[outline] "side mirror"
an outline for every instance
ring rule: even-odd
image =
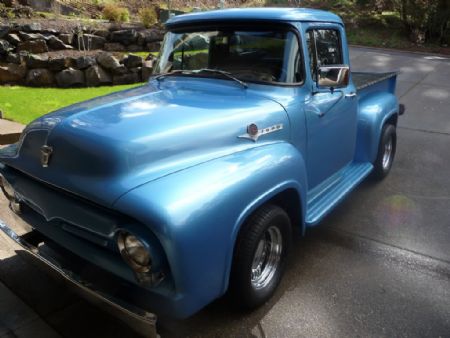
[[[317,86],[320,88],[326,87],[335,89],[338,88],[345,87],[348,85],[349,81],[350,70],[348,65],[332,65],[328,66],[322,66],[318,68],[318,75]]]

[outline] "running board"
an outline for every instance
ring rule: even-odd
[[[373,164],[366,162],[368,163],[351,163],[343,169],[333,178],[328,180],[324,183],[313,189],[308,194],[306,221],[305,220],[307,226],[314,226],[332,210],[344,197],[360,183],[363,179],[369,175],[373,168]]]

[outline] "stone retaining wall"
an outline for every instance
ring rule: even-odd
[[[33,86],[53,86],[62,87],[85,86],[94,86],[112,84],[126,84],[146,81],[152,72],[153,62],[151,55],[146,59],[133,55],[123,56],[125,52],[146,51],[150,52],[159,50],[163,32],[160,28],[138,30],[134,29],[122,29],[96,30],[87,28],[81,29],[77,32],[61,32],[51,29],[42,29],[38,23],[16,26],[0,26],[0,84],[17,84]]]

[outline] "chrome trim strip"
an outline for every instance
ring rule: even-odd
[[[272,125],[272,126],[259,129],[257,133],[255,135],[251,135],[247,132],[246,134],[240,135],[237,137],[239,138],[252,140],[252,141],[256,142],[261,136],[269,134],[274,132],[279,131],[283,129],[283,124],[275,124],[277,125]]]
[[[150,337],[157,337],[156,330],[156,315],[134,306],[123,302],[109,295],[103,293],[94,289],[91,284],[83,281],[75,274],[55,264],[39,254],[39,250],[14,232],[10,227],[0,219],[0,228],[12,241],[21,246],[33,259],[42,264],[68,284],[74,287],[86,298],[90,301],[100,305],[107,305],[106,309],[116,315],[124,314],[129,318],[120,318],[134,329],[139,325],[143,325],[148,326],[149,331],[144,332]]]

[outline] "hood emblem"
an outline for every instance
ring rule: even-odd
[[[283,124],[278,124],[267,127],[260,129],[258,128],[256,124],[253,123],[247,126],[247,133],[242,135],[238,136],[238,138],[242,138],[249,139],[255,142],[257,141],[259,137],[270,133],[278,131],[283,129]]]
[[[41,147],[41,164],[44,168],[48,167],[49,161],[51,156],[53,152],[53,148],[47,145],[45,145]]]

